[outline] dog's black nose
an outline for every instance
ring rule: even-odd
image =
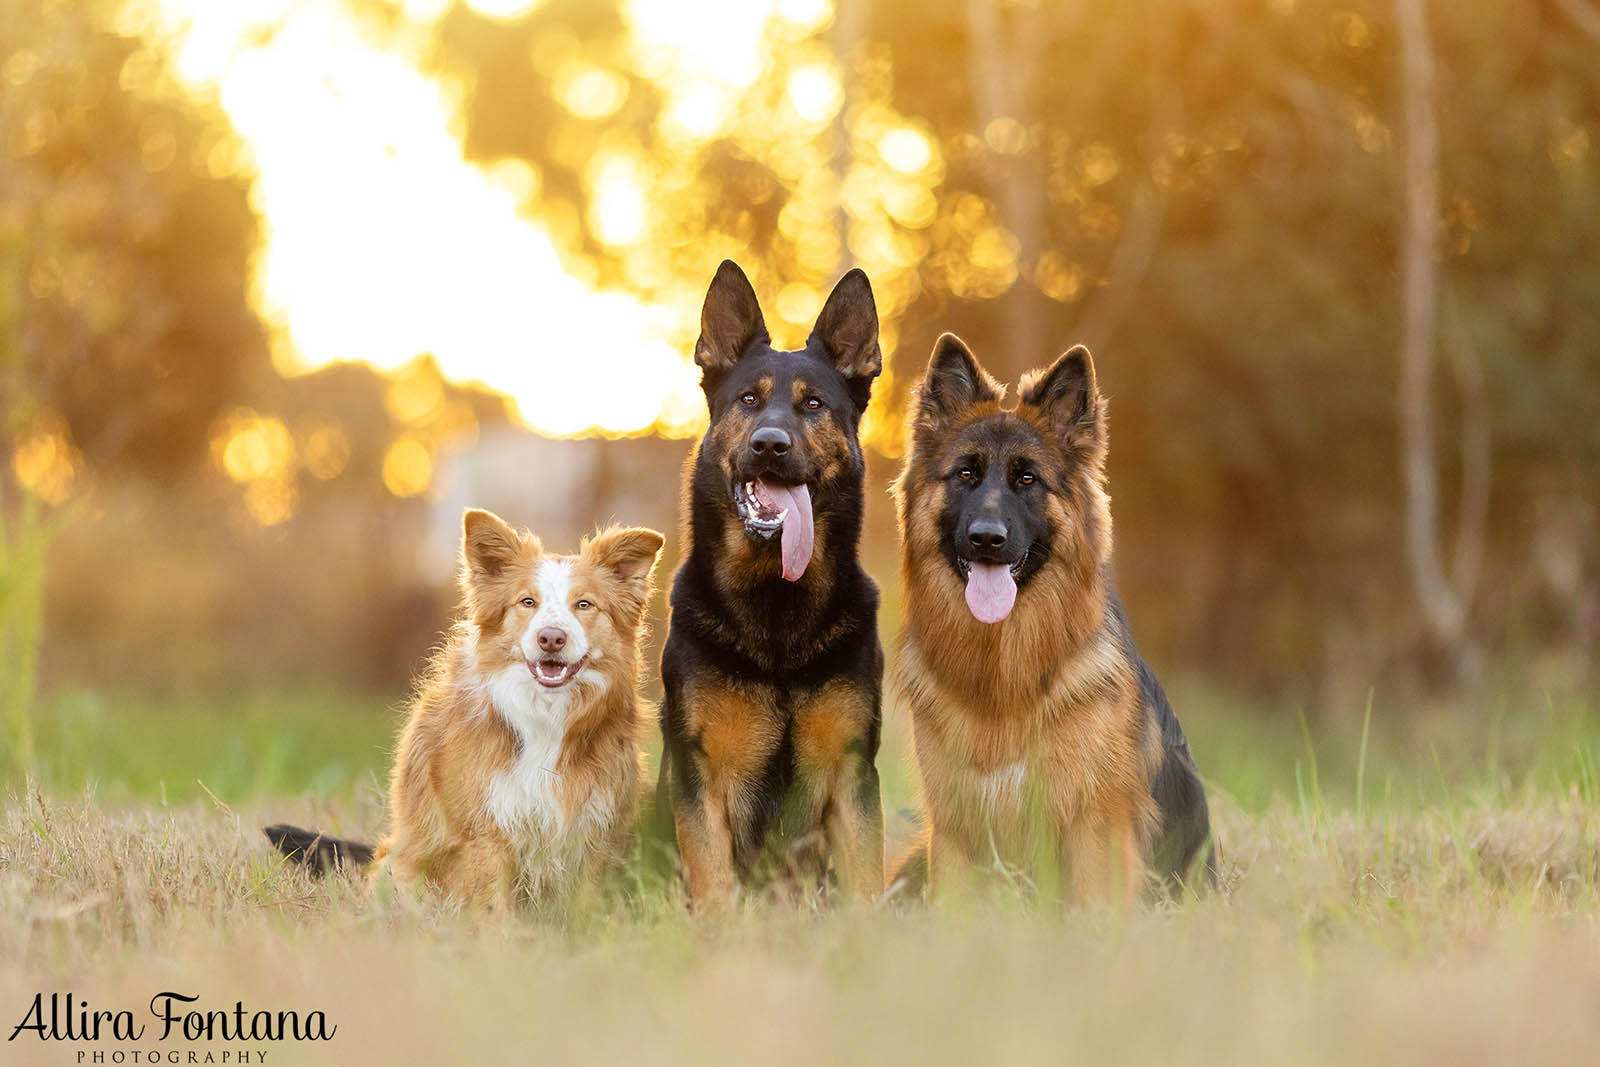
[[[980,519],[969,525],[969,540],[973,549],[981,551],[995,551],[1005,548],[1008,536],[1007,527],[1002,521],[991,519]]]
[[[781,428],[768,426],[755,430],[750,439],[750,450],[757,456],[784,456],[791,448],[791,439],[788,433]]]
[[[542,652],[553,653],[560,652],[564,647],[567,641],[567,634],[561,629],[554,627],[547,627],[540,630],[537,636],[538,644]]]

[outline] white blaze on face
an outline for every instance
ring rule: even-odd
[[[542,659],[552,659],[571,664],[580,661],[589,651],[588,635],[572,610],[572,560],[545,560],[540,563],[536,576],[538,608],[521,637],[518,645],[528,663],[536,663]],[[552,627],[562,630],[566,635],[566,644],[559,653],[546,653],[539,648],[538,635],[541,630]]]

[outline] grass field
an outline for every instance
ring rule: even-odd
[[[1592,1062],[1600,1049],[1600,793],[1594,707],[1583,701],[1540,698],[1455,722],[1432,738],[1392,727],[1380,702],[1336,730],[1290,714],[1237,716],[1224,701],[1176,685],[1212,795],[1225,861],[1224,893],[1181,908],[1047,915],[1008,898],[934,909],[854,906],[816,912],[762,905],[719,920],[689,919],[677,898],[650,895],[573,928],[482,924],[439,907],[416,913],[370,898],[351,880],[315,880],[271,856],[257,827],[286,818],[368,836],[383,825],[378,783],[393,722],[385,700],[343,702],[311,693],[258,695],[215,705],[55,694],[38,728],[41,777],[32,788],[11,777],[0,822],[0,1023],[8,1036],[40,992],[72,992],[96,1009],[129,1009],[150,1028],[138,1043],[41,1042],[29,1031],[0,1046],[4,1063],[70,1064],[80,1051],[175,1054],[265,1051],[268,1063],[963,1063],[1475,1063]],[[146,1005],[165,989],[200,996],[196,1009],[325,1011],[338,1032],[326,1043],[161,1040]],[[892,809],[911,802],[899,731],[890,729],[884,760]]]

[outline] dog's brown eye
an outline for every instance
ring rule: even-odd
[[[757,401],[756,395],[752,392],[747,392],[740,396],[740,402],[747,406],[754,406]]]
[[[810,410],[818,410],[823,406],[822,401],[816,397],[810,397],[805,400],[805,407]]]
[[[1031,472],[1023,472],[1018,478],[1018,484],[1025,486],[1033,485],[1037,480],[1035,475]]]
[[[580,599],[575,606],[579,609],[587,609],[593,606],[589,600],[585,599]]]
[[[536,603],[534,599],[530,597],[524,597],[521,601],[521,605],[528,607],[534,607]]]
[[[975,472],[969,467],[963,467],[957,472],[960,480],[969,482],[975,478]]]

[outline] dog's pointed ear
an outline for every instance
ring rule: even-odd
[[[515,530],[493,513],[483,509],[467,509],[463,516],[463,530],[461,548],[461,560],[464,581],[475,582],[497,578],[513,563],[524,550],[524,543]],[[532,547],[538,552],[537,540]]]
[[[700,335],[694,350],[695,360],[707,378],[724,373],[735,365],[753,341],[770,339],[755,292],[744,272],[731,260],[723,260],[708,289],[702,310]]]
[[[978,363],[972,352],[960,338],[950,333],[944,333],[936,341],[924,379],[916,390],[916,427],[920,430],[937,429],[962,412],[979,403],[999,402],[1004,390]]]
[[[1022,404],[1034,408],[1044,419],[1053,435],[1069,448],[1087,451],[1092,455],[1103,456],[1106,443],[1104,401],[1097,387],[1094,366],[1089,350],[1084,345],[1076,345],[1062,355],[1048,368],[1031,372],[1022,379],[1020,393]]]
[[[882,356],[879,340],[879,322],[874,298],[868,278],[860,268],[854,268],[845,274],[829,295],[813,329],[812,338],[820,341],[828,356],[841,374],[852,382],[869,382],[882,371]]]
[[[616,576],[636,610],[640,610],[649,597],[651,575],[665,540],[661,533],[644,527],[614,527],[603,531],[584,544],[582,552],[598,566]]]

